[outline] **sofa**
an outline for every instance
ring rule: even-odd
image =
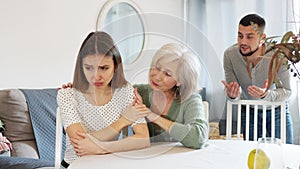
[[[12,144],[12,149],[8,156],[4,156],[0,154],[0,168],[5,169],[5,168],[16,169],[23,168],[21,169],[31,168],[50,167],[54,167],[55,151],[55,118],[57,105],[56,102],[57,89],[4,89],[0,90],[0,119],[4,124],[5,130],[3,134]],[[42,122],[42,127],[38,126],[34,126],[41,120],[40,119],[46,120],[46,123]],[[43,132],[36,129],[34,128],[42,128]],[[35,118],[32,117],[35,110]],[[35,107],[39,104],[38,108]],[[32,123],[37,120],[38,122]],[[31,100],[31,104],[29,100]]]

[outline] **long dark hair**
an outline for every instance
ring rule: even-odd
[[[114,75],[110,84],[113,89],[121,87],[126,84],[127,84],[127,80],[125,78],[122,63],[122,59],[120,53],[115,45],[115,44],[111,36],[105,32],[99,31],[95,32],[92,32],[88,34],[88,35],[83,42],[80,48],[75,67],[73,82],[73,87],[78,90],[82,92],[86,91],[88,88],[89,84],[85,76],[83,69],[83,58],[84,58],[89,55],[94,55],[96,54],[108,56],[112,58],[114,63]]]

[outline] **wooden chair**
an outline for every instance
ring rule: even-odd
[[[258,124],[257,120],[258,112],[258,107],[262,107],[263,112],[263,118],[262,123],[263,121],[262,130],[262,137],[266,137],[266,116],[267,107],[271,107],[271,137],[275,137],[275,108],[278,106],[282,107],[281,108],[281,121],[280,126],[281,139],[284,144],[286,141],[286,103],[284,102],[272,102],[257,100],[241,100],[237,101],[227,101],[227,108],[226,129],[226,139],[232,139],[232,128],[233,106],[237,104],[237,124],[236,128],[237,134],[237,139],[244,139],[241,135],[241,109],[242,105],[246,106],[246,115],[245,136],[245,140],[249,140],[249,133],[250,107],[254,107],[254,131],[253,129],[254,135],[254,140],[257,140],[257,128]]]
[[[207,121],[209,121],[209,103],[207,101],[203,101],[203,105],[205,114]]]

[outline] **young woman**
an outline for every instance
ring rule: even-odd
[[[131,124],[132,122],[120,115],[133,101],[134,97],[133,88],[126,80],[124,76],[121,57],[111,37],[106,32],[92,32],[85,39],[81,47],[77,58],[73,82],[73,88],[68,88],[59,90],[57,98],[58,106],[62,116],[63,124],[67,133],[66,142],[66,150],[62,166],[66,168],[79,156],[91,154],[103,154],[144,148],[150,146],[149,135],[145,119],[141,118],[133,123],[133,125],[134,135],[120,140],[116,139],[123,128]],[[82,143],[86,146],[81,146]]]

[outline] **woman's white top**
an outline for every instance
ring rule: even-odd
[[[62,89],[58,91],[57,100],[58,106],[60,110],[63,123],[65,129],[72,124],[77,123],[81,123],[82,126],[88,133],[97,131],[107,127],[120,118],[122,112],[133,100],[134,95],[133,91],[134,91],[133,87],[129,84],[117,89],[116,89],[111,100],[106,104],[101,106],[97,106],[92,104],[84,97],[82,93],[73,88]],[[66,149],[64,159],[69,164],[73,161],[78,157],[75,152],[68,136],[66,134]],[[146,123],[145,117],[132,124],[134,125],[138,123]]]

